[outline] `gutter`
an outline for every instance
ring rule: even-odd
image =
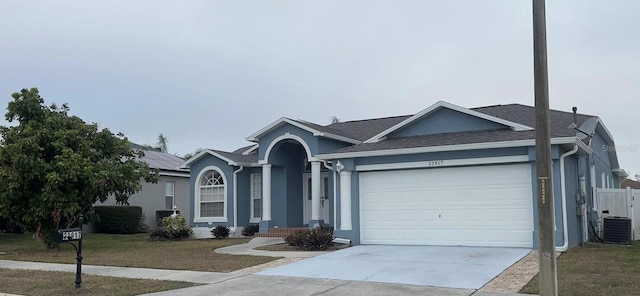
[[[568,247],[568,229],[567,216],[568,218],[567,209],[566,184],[565,177],[565,157],[575,154],[579,150],[578,145],[574,145],[573,149],[561,155],[559,160],[560,164],[560,175],[561,189],[562,207],[563,229],[563,245],[559,247],[556,247],[556,251],[563,252],[567,251]]]
[[[240,168],[239,169],[234,171],[233,178],[233,185],[234,183],[233,190],[233,213],[234,217],[233,222],[233,230],[235,231],[237,228],[237,178],[237,174],[242,171],[243,171],[244,167],[245,166],[240,166]]]

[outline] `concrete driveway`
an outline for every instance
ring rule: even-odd
[[[273,268],[257,273],[258,275],[313,278],[403,284],[461,289],[479,289],[503,271],[529,253],[531,249],[517,248],[470,247],[412,246],[398,246],[360,245],[307,259],[290,264]]]

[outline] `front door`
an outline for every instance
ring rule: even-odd
[[[321,205],[320,210],[320,216],[324,223],[329,224],[329,212],[331,208],[330,201],[328,197],[329,189],[328,175],[325,173],[321,173],[320,192]],[[303,174],[303,200],[304,207],[303,224],[307,225],[311,219],[312,205],[312,199],[311,186],[312,182],[311,178],[311,174]]]

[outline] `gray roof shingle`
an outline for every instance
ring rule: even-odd
[[[418,136],[389,138],[376,143],[360,144],[354,145],[336,150],[330,153],[364,152],[368,151],[440,146],[494,142],[525,140],[535,138],[535,131],[514,131],[506,127],[506,129],[435,134]],[[533,127],[535,126],[535,107],[516,104],[503,105],[473,108],[472,110],[489,115]],[[550,115],[552,137],[569,137],[577,135],[574,130],[568,129],[573,120],[573,113],[551,110]],[[593,116],[581,114],[577,114],[577,124],[580,125]],[[397,122],[400,122],[408,117],[396,117],[403,119]]]
[[[244,155],[240,153],[235,153],[217,150],[209,149],[210,150],[218,154],[235,162],[242,163],[253,164],[258,162],[258,157],[257,153],[253,153],[248,155]]]
[[[473,131],[390,138],[375,143],[357,144],[336,150],[330,153],[364,152],[368,151],[426,147],[508,141],[535,139],[535,131],[515,131],[509,128],[497,130]],[[315,130],[341,136],[360,141],[364,141],[394,126],[411,117],[412,115],[398,116],[350,121],[334,123],[324,126],[301,120],[293,120]],[[535,107],[518,104],[508,104],[473,108],[471,110],[531,127],[535,127]],[[569,128],[573,120],[573,113],[555,110],[550,110],[551,137],[571,137],[576,135],[575,131]],[[240,154],[251,146],[247,146],[236,150],[232,153],[228,152],[213,150],[217,153],[234,161],[244,163],[257,163],[258,154],[244,155]],[[578,126],[595,116],[583,114],[576,114]]]

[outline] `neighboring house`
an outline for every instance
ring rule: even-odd
[[[517,104],[490,106],[470,109],[444,102],[439,102],[413,115],[340,122],[324,126],[283,117],[246,138],[255,144],[230,152],[206,149],[181,165],[191,171],[191,223],[196,229],[208,227],[209,223],[239,228],[250,223],[260,223],[260,233],[272,228],[333,226],[337,237],[349,239],[355,244],[498,246],[536,248],[538,235],[534,138],[535,108]],[[587,224],[597,219],[593,196],[596,187],[612,187],[627,174],[619,168],[613,137],[599,117],[551,110],[551,134],[557,246],[562,250],[590,239]]]
[[[640,189],[640,182],[634,180],[628,179],[625,178],[625,179],[620,182],[620,188],[625,188],[629,187],[633,189]]]
[[[129,197],[128,201],[131,206],[141,206],[146,219],[146,223],[152,230],[157,229],[156,218],[156,210],[171,210],[175,206],[182,216],[190,217],[190,197],[189,170],[178,167],[185,161],[181,158],[170,154],[155,150],[148,150],[144,147],[136,144],[132,144],[133,149],[143,149],[145,154],[141,160],[148,164],[151,169],[157,169],[159,173],[159,178],[157,183],[147,183],[142,181],[142,189],[137,193]],[[115,204],[114,198],[110,197],[103,205],[111,205]]]

